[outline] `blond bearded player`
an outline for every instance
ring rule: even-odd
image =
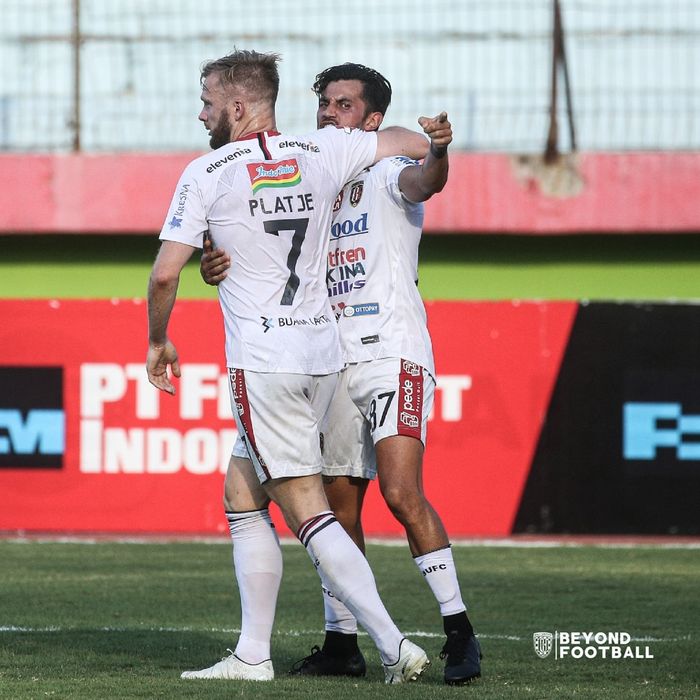
[[[444,112],[431,126],[431,152],[422,166],[404,157],[387,158],[348,181],[335,202],[326,283],[338,324],[346,365],[324,426],[324,483],[331,510],[356,543],[364,551],[361,510],[368,482],[378,475],[381,491],[393,514],[405,528],[412,556],[439,604],[446,640],[441,655],[446,659],[444,677],[447,684],[462,684],[481,676],[481,652],[460,593],[449,541],[441,520],[424,495],[422,485],[422,458],[435,384],[434,360],[424,306],[417,289],[418,250],[423,218],[422,202],[444,187],[448,171],[447,147],[452,138],[450,125]],[[381,74],[360,64],[342,64],[321,72],[313,88],[319,99],[316,125],[378,130],[391,98],[391,86]],[[293,669],[301,675],[365,675],[365,663],[357,644],[357,622],[352,614],[327,587],[323,588],[327,635],[322,648],[317,647]],[[220,251],[202,256],[202,274],[206,281],[214,285],[225,277],[229,259]],[[246,456],[244,445],[238,442],[232,460]]]
[[[245,435],[251,460],[243,460],[232,479],[230,522],[243,613],[240,636],[234,652],[210,668],[182,673],[183,678],[269,680],[275,677],[270,655],[270,639],[282,567],[279,545],[266,509],[257,506],[271,499],[279,506],[287,523],[308,551],[324,586],[344,602],[375,642],[384,666],[387,684],[416,679],[429,663],[424,651],[401,634],[381,602],[372,573],[363,555],[330,512],[321,479],[322,459],[319,442],[319,425],[327,411],[343,363],[337,328],[325,287],[326,262],[333,201],[345,181],[388,154],[425,152],[427,144],[424,136],[395,127],[379,134],[329,128],[301,137],[282,136],[275,129],[275,104],[279,86],[278,55],[239,50],[204,66],[201,76],[203,109],[199,117],[209,131],[214,152],[190,162],[180,178],[160,236],[162,243],[151,273],[148,291],[149,344],[146,370],[151,383],[164,392],[175,393],[168,371],[180,376],[178,353],[168,336],[169,319],[175,302],[180,273],[194,250],[201,247],[206,232],[231,256],[232,272],[218,287],[226,334],[226,352],[232,406],[239,433]]]

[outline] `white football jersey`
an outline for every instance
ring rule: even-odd
[[[209,231],[216,247],[223,248],[231,257],[231,267],[218,289],[226,331],[226,360],[229,367],[266,372],[325,374],[340,370],[343,364],[338,332],[325,285],[326,267],[333,203],[343,184],[374,161],[377,143],[376,134],[328,127],[306,136],[291,137],[272,132],[258,133],[220,148],[191,162],[182,174],[159,238],[202,248],[204,232]]]
[[[352,363],[391,357],[401,358],[417,363],[435,375],[432,345],[428,330],[425,308],[417,287],[418,253],[423,221],[423,205],[409,202],[401,196],[398,183],[399,174],[406,167],[417,163],[407,158],[398,156],[384,159],[348,182],[336,199],[328,259],[327,287],[330,300],[339,323],[341,341],[345,362]]]

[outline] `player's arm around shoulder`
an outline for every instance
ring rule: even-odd
[[[377,132],[377,150],[375,158],[375,163],[387,157],[396,156],[405,156],[415,160],[423,159],[428,152],[429,146],[428,142],[422,134],[402,127],[394,126],[390,126]]]
[[[421,117],[419,123],[430,140],[430,148],[422,164],[404,168],[399,176],[399,187],[404,197],[412,202],[422,202],[443,189],[447,181],[449,166],[447,152],[448,147],[452,140],[452,128],[445,111],[433,118]]]
[[[200,275],[205,283],[212,286],[217,286],[227,275],[227,271],[230,266],[230,257],[222,248],[214,248],[211,237],[205,237],[200,262]]]

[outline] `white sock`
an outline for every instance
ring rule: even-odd
[[[335,518],[332,512],[328,511],[318,514],[303,523],[296,534],[309,554],[321,578],[322,584],[344,603],[372,638],[380,653],[383,663],[392,664],[397,661],[403,636],[387,612],[377,592],[375,580],[369,565],[362,553]]]
[[[270,659],[270,644],[278,593],[282,576],[282,555],[277,535],[267,509],[238,513],[226,512],[233,544],[233,563],[240,594],[242,615],[241,632],[235,651],[236,656],[247,663],[254,664]]]
[[[357,634],[357,622],[355,618],[348,608],[325,587],[322,584],[322,591],[324,604],[325,624],[325,630],[337,632],[345,634]]]
[[[442,617],[466,611],[466,607],[462,599],[450,545],[444,548],[413,558],[431,589],[439,605]]]

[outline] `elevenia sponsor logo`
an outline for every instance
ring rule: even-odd
[[[541,658],[547,658],[553,653],[555,661],[567,658],[578,659],[610,659],[614,660],[631,659],[654,659],[648,645],[631,645],[632,639],[630,634],[626,632],[556,632],[533,632],[533,645],[535,653]]]

